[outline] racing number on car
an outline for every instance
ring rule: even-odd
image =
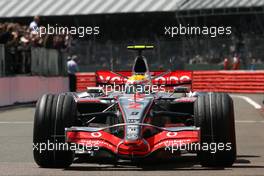
[[[130,104],[129,102],[128,108],[131,109],[140,109],[141,108],[141,104],[136,102],[131,102]]]

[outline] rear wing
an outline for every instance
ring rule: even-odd
[[[169,72],[163,71],[152,71],[150,73],[152,80],[152,84],[155,85],[163,85],[167,87],[172,87],[182,85],[189,85],[187,86],[191,88],[192,82],[192,71],[167,71]],[[96,74],[96,82],[98,86],[103,85],[124,85],[129,77],[132,75],[132,71],[120,71],[116,72],[108,71],[97,71]]]

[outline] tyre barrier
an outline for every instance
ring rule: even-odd
[[[82,91],[87,89],[87,87],[92,87],[96,86],[96,74],[92,72],[87,72],[89,73],[77,73],[76,76],[76,90],[78,91]]]
[[[219,92],[240,93],[264,93],[264,71],[195,71],[194,70],[193,75],[192,87],[194,91],[211,92]]]

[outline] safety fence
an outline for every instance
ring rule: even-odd
[[[161,39],[158,38],[154,40],[147,39],[143,39],[134,43],[129,40],[101,42],[96,40],[86,41],[80,40],[76,41],[74,46],[70,50],[77,51],[80,61],[80,70],[93,72],[99,69],[124,70],[131,69],[136,53],[126,49],[127,45],[132,44],[145,43],[155,45],[155,50],[144,52],[144,56],[148,59],[148,63],[151,70],[163,69],[180,70],[184,69],[193,70],[224,70],[223,62],[225,58],[229,59],[230,68],[232,65],[235,52],[239,55],[240,61],[240,69],[247,70],[251,69],[253,62],[255,66],[254,69],[257,70],[263,69],[264,57],[264,36],[260,36],[245,36],[243,46],[239,45],[237,40],[231,37],[201,37],[181,38],[173,40]]]
[[[264,93],[264,71],[193,71],[192,83],[192,87],[193,91],[210,92],[218,92],[241,93]],[[84,90],[88,87],[96,86],[96,77],[95,73],[81,73],[77,74],[77,82],[76,87],[78,91]]]

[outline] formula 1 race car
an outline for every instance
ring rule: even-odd
[[[97,71],[97,82],[100,87],[91,87],[82,92],[70,92],[57,95],[49,94],[44,95],[37,101],[34,123],[33,143],[34,147],[33,151],[35,162],[41,167],[51,167],[62,168],[70,166],[75,158],[82,157],[100,162],[109,161],[117,162],[121,160],[138,161],[168,159],[173,159],[189,153],[196,155],[202,166],[213,167],[231,167],[236,158],[236,146],[233,102],[230,96],[224,93],[212,93],[192,92],[190,87],[192,71],[168,71],[150,72],[148,67],[146,58],[142,55],[142,50],[153,49],[153,46],[144,46],[139,45],[127,47],[138,52],[131,72]],[[115,88],[119,89],[109,91],[109,88]]]

